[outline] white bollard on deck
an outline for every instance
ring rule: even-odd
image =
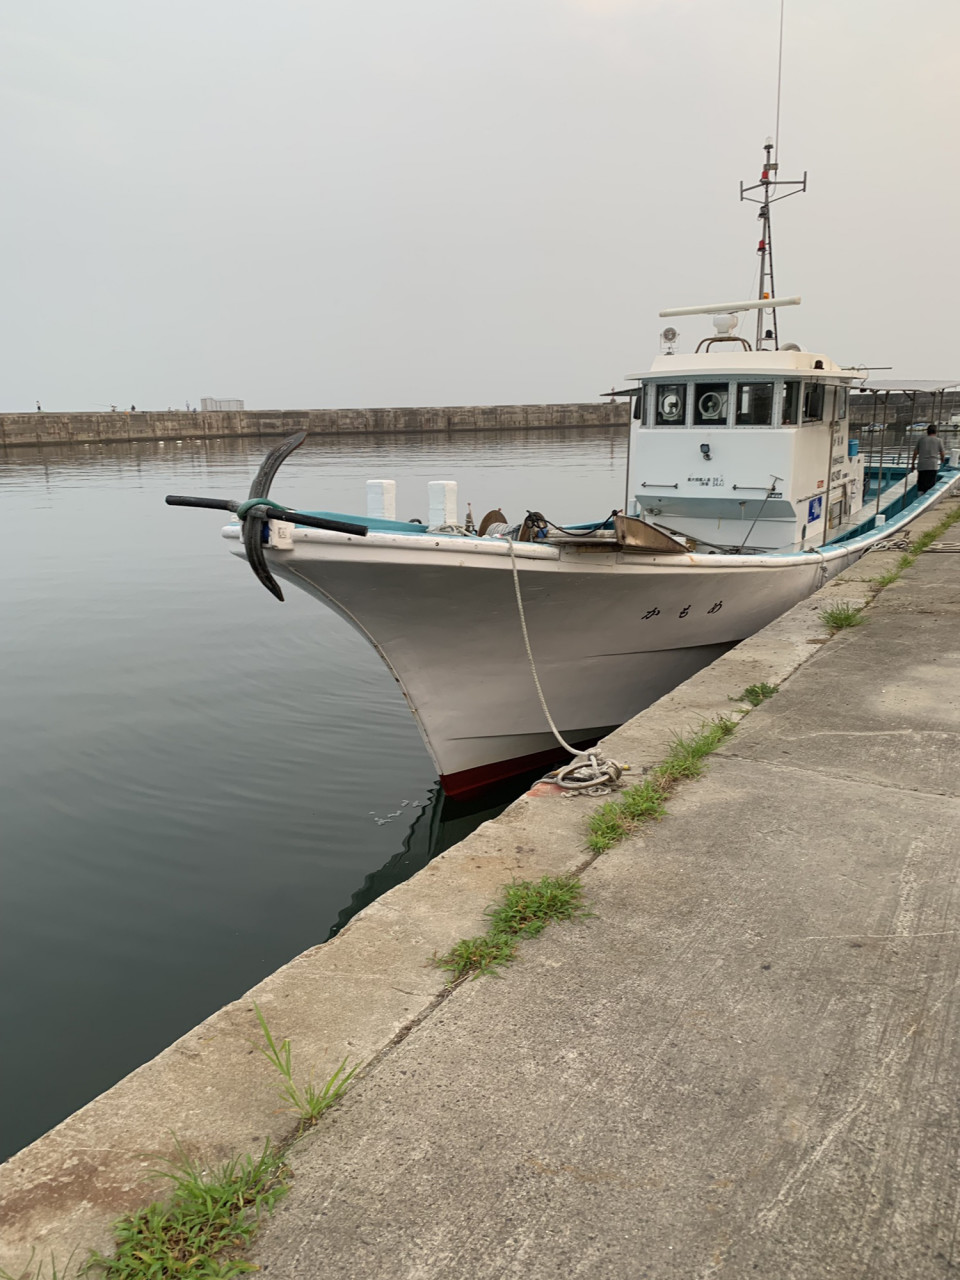
[[[366,491],[367,517],[378,518],[396,520],[396,482],[392,480],[367,480],[366,485]]]
[[[960,467],[960,447],[951,447],[949,455],[949,462],[950,466],[955,468]]]
[[[429,516],[428,527],[435,528],[445,524],[458,525],[458,486],[456,481],[429,481],[428,486]]]

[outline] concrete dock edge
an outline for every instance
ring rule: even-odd
[[[346,1055],[351,1063],[372,1063],[444,1000],[445,978],[429,959],[484,928],[484,910],[506,881],[575,872],[589,859],[585,846],[586,822],[596,801],[527,793],[503,813],[359,913],[337,937],[298,956],[0,1167],[0,1211],[3,1223],[0,1265],[16,1276],[34,1247],[40,1257],[54,1254],[61,1266],[73,1250],[79,1261],[90,1248],[110,1249],[110,1223],[158,1194],[149,1172],[174,1152],[173,1134],[189,1151],[216,1160],[255,1150],[290,1133],[293,1117],[279,1109],[275,1076],[252,1046],[260,1035],[252,1005],[259,1004],[276,1036],[290,1038],[298,1072],[325,1079]],[[737,714],[733,699],[752,683],[780,684],[819,652],[826,635],[820,611],[838,600],[866,606],[878,590],[873,580],[895,566],[901,551],[873,552],[827,586],[657,702],[605,740],[607,753],[630,765],[635,777],[666,754],[673,737],[717,716]],[[914,537],[938,524],[956,502],[948,496],[910,527]]]

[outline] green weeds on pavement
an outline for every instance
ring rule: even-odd
[[[920,555],[948,529],[960,519],[960,506],[945,517],[932,529],[921,535],[911,547],[910,551],[903,554],[893,569],[871,581],[880,588],[891,585],[905,570],[911,566]]]
[[[359,1063],[346,1072],[346,1057],[320,1089],[316,1087],[311,1079],[300,1089],[293,1080],[291,1043],[285,1037],[278,1046],[262,1012],[258,1005],[254,1004],[255,1013],[264,1037],[265,1045],[254,1044],[258,1052],[276,1069],[283,1081],[278,1090],[281,1099],[285,1101],[290,1109],[300,1117],[301,1129],[313,1126],[322,1114],[331,1107],[341,1098],[358,1068]]]
[[[294,1132],[278,1146],[267,1143],[259,1157],[241,1155],[209,1171],[189,1156],[175,1138],[178,1159],[161,1161],[166,1166],[153,1174],[171,1183],[171,1194],[114,1223],[114,1256],[92,1253],[80,1268],[79,1275],[97,1274],[105,1280],[222,1280],[259,1270],[242,1256],[256,1234],[263,1217],[287,1191],[285,1153],[296,1140],[342,1097],[360,1064],[346,1071],[346,1058],[319,1089],[311,1081],[301,1087],[294,1082],[291,1044],[287,1037],[278,1043],[257,1004],[254,1008],[265,1042],[253,1045],[281,1076],[279,1095],[300,1120]],[[33,1253],[16,1280],[68,1280],[66,1271],[59,1271],[51,1255],[49,1279],[42,1260],[35,1268]],[[0,1268],[0,1280],[15,1280],[13,1276]]]
[[[748,702],[752,708],[758,707],[763,701],[772,697],[777,691],[778,686],[760,682],[749,686],[737,697],[729,699],[734,702]]]
[[[450,985],[471,974],[475,978],[484,973],[496,974],[496,970],[516,958],[518,940],[539,935],[549,922],[582,918],[588,914],[584,906],[581,883],[575,876],[544,877],[538,882],[515,882],[506,886],[500,903],[490,907],[485,912],[491,923],[485,935],[460,940],[448,953],[435,959],[436,965],[450,972]]]
[[[841,630],[861,625],[864,620],[862,616],[862,606],[856,606],[848,602],[841,602],[820,610],[820,618],[832,635]]]
[[[705,722],[693,737],[677,735],[666,758],[640,783],[626,790],[616,799],[599,806],[589,821],[587,845],[594,854],[603,853],[629,834],[639,825],[648,820],[661,818],[666,813],[666,799],[679,781],[699,777],[703,770],[703,762],[735,728],[735,722],[725,717],[720,717],[711,722]]]
[[[34,1260],[36,1256],[36,1248],[31,1250],[30,1259],[15,1277],[4,1268],[0,1267],[0,1280],[67,1280],[67,1271],[59,1269],[54,1254],[50,1254],[49,1260],[50,1272],[48,1278],[45,1271],[45,1261],[41,1258],[34,1268]],[[70,1253],[65,1267],[70,1267],[74,1255]],[[71,1273],[76,1276],[77,1272]]]
[[[259,1269],[240,1255],[257,1233],[261,1219],[287,1190],[282,1153],[267,1143],[260,1157],[240,1156],[209,1172],[187,1156],[178,1142],[179,1161],[169,1161],[169,1168],[156,1172],[173,1183],[173,1194],[167,1201],[158,1201],[116,1223],[114,1257],[93,1253],[82,1269],[83,1275],[98,1274],[105,1280],[177,1280],[181,1278],[229,1278]]]

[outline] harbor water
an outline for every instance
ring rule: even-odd
[[[0,1155],[16,1151],[305,948],[326,939],[358,909],[503,806],[517,790],[495,793],[472,805],[440,803],[435,771],[395,682],[374,653],[343,621],[293,589],[279,605],[220,539],[221,514],[164,507],[166,492],[243,498],[269,440],[181,442],[12,449],[0,457],[0,491],[10,534],[0,571],[3,598],[0,775],[3,893],[0,932],[5,979],[0,1006],[8,1044],[0,1119]],[[311,440],[283,466],[272,495],[295,506],[363,513],[366,478],[398,481],[398,516],[427,518],[427,480],[456,478],[476,518],[497,505],[514,521],[536,508],[556,522],[594,519],[622,505],[626,430],[612,427],[576,430]]]

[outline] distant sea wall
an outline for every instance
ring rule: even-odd
[[[623,400],[567,404],[305,410],[278,410],[63,413],[32,412],[0,415],[0,446],[120,442],[182,439],[286,436],[302,429],[313,435],[347,436],[352,435],[442,433],[462,431],[555,429],[628,424],[628,404]],[[931,420],[930,396],[890,395],[887,412],[887,424],[903,426],[917,420]],[[881,417],[884,397],[860,395],[851,397],[851,422],[861,426]],[[945,422],[960,409],[960,393],[947,393],[939,418]]]
[[[163,412],[50,413],[38,412],[0,415],[0,446],[271,436],[285,436],[300,430],[317,435],[410,434],[486,430],[532,430],[627,424],[628,406],[622,402],[603,403],[318,410],[169,411]]]

